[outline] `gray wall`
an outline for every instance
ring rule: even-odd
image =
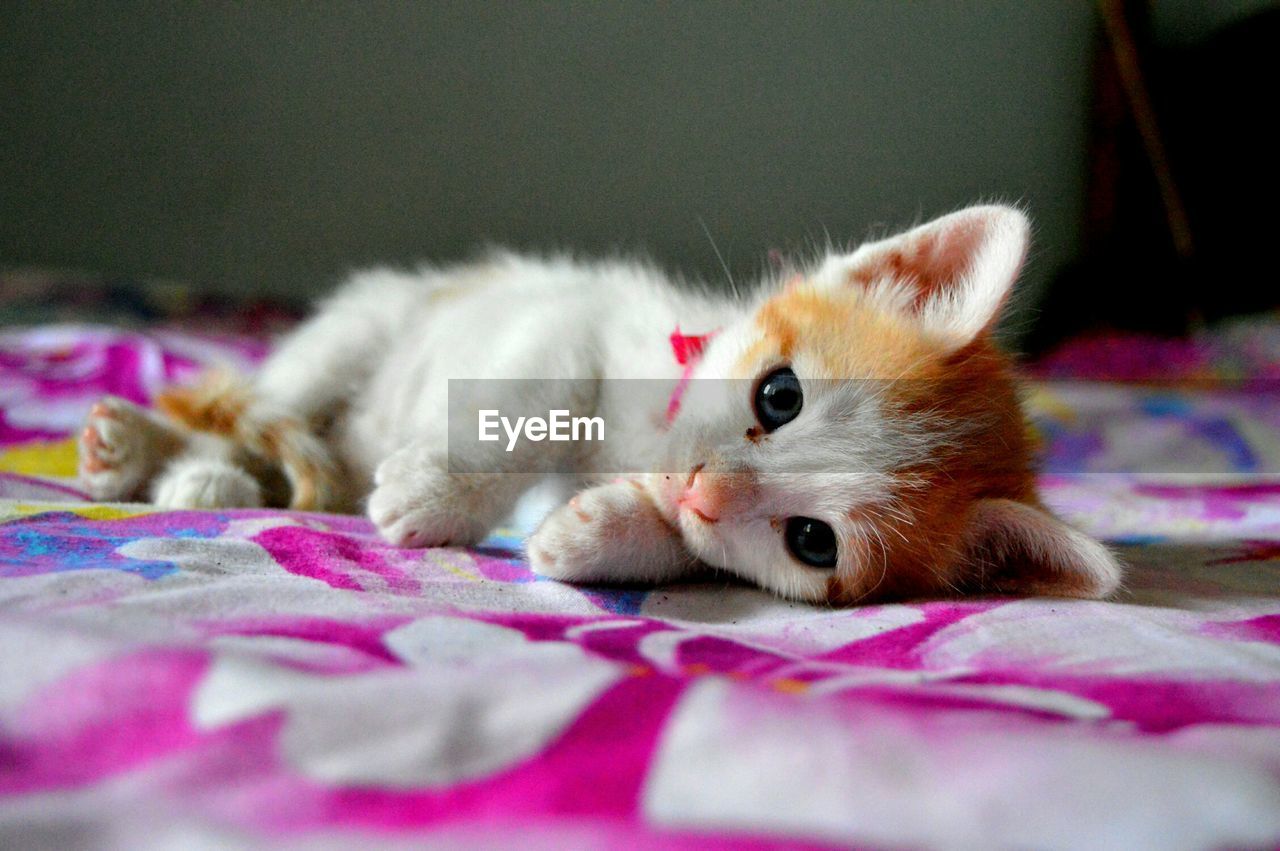
[[[813,238],[855,239],[978,199],[1023,200],[1039,225],[1029,282],[1033,290],[1073,251],[1081,206],[1092,11],[1089,2],[894,0],[828,3],[350,3],[154,3],[82,1],[5,4],[0,32],[0,192],[0,266],[32,263],[199,280],[224,290],[311,295],[353,264],[458,257],[487,239],[535,247],[646,249],[662,262],[716,276],[719,265],[698,220],[703,220],[734,268],[749,271],[769,248],[800,248]]]

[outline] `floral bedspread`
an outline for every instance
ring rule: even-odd
[[[542,848],[765,846],[1132,848],[1277,847],[1280,832],[1280,404],[1249,385],[1098,383],[1055,374],[1031,393],[1047,448],[1046,499],[1072,520],[1111,541],[1131,567],[1126,589],[1114,602],[984,598],[834,610],[787,603],[735,583],[621,589],[572,587],[530,575],[514,532],[473,550],[400,551],[380,543],[364,519],[279,511],[159,512],[142,505],[91,505],[74,488],[72,434],[95,396],[108,391],[144,402],[163,384],[216,360],[248,367],[264,352],[260,341],[176,332],[52,326],[0,332],[0,848],[348,847],[356,843]]]

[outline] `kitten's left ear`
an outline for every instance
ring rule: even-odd
[[[841,284],[866,286],[891,298],[904,290],[911,309],[925,326],[963,346],[995,324],[1005,300],[1020,271],[1028,247],[1030,227],[1027,217],[1014,207],[991,205],[970,207],[891,238],[861,246],[853,254],[828,260],[818,275],[829,280],[834,274]]]
[[[966,584],[980,592],[1096,599],[1105,597],[1120,587],[1122,566],[1104,546],[1038,507],[1006,499],[982,499],[973,506],[964,540],[965,556],[970,566]]]

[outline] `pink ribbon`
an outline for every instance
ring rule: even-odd
[[[699,362],[706,346],[719,330],[700,335],[683,335],[677,325],[669,339],[676,362],[684,367],[683,371],[671,395],[666,412],[665,423],[667,427],[671,426],[679,412],[682,398],[687,388],[694,370]]]

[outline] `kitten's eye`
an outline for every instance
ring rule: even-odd
[[[800,562],[814,567],[825,568],[835,567],[837,560],[837,542],[834,532],[828,524],[812,518],[800,517],[792,517],[786,523],[785,536],[788,549]]]
[[[756,389],[754,401],[754,410],[758,420],[768,433],[795,419],[799,414],[803,405],[803,397],[799,380],[791,369],[784,367],[771,372],[761,380]]]

